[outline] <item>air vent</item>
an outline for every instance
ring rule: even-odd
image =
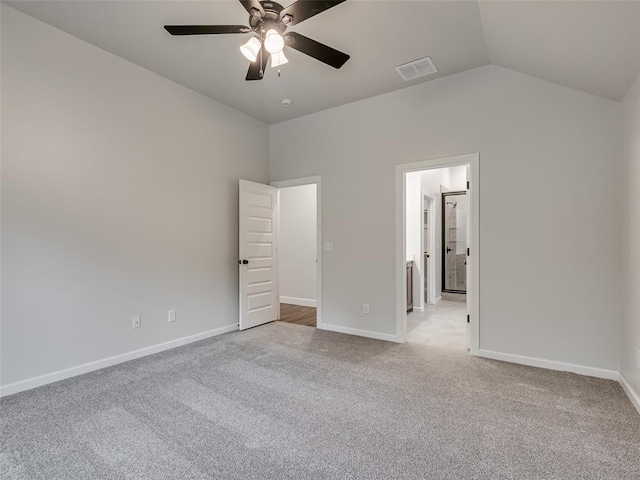
[[[409,81],[438,72],[438,70],[429,56],[420,59],[395,67],[396,70],[405,81]]]

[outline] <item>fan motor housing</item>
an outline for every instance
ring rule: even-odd
[[[269,1],[262,1],[260,2],[265,12],[264,16],[260,17],[256,15],[250,15],[249,24],[253,30],[257,32],[262,31],[266,31],[273,28],[282,34],[287,27],[280,17],[280,13],[284,7],[278,3]]]

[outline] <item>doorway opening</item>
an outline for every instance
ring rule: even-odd
[[[462,191],[443,192],[441,201],[442,209],[442,243],[441,256],[442,296],[443,300],[456,301],[466,301],[467,251],[468,246],[467,239],[467,203],[466,190]],[[466,178],[458,180],[456,187],[465,188]],[[463,167],[449,167],[454,169]]]
[[[319,217],[318,213],[319,199],[319,179],[307,178],[297,180],[271,183],[278,188],[278,204],[279,208],[278,225],[278,283],[279,321],[312,327],[318,327],[319,295]]]
[[[398,209],[397,236],[398,339],[440,348],[469,351],[474,354],[479,348],[478,255],[471,254],[478,251],[478,154],[464,155],[397,166]]]

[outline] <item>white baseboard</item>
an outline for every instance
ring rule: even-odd
[[[229,332],[238,330],[238,324],[232,324],[226,326],[147,347],[133,351],[76,366],[2,386],[0,386],[0,397],[3,397],[24,391],[97,370],[142,357],[174,348],[218,335]]]
[[[424,306],[420,307],[414,307],[414,310],[420,312],[424,312],[425,308]]]
[[[309,299],[294,297],[280,296],[280,303],[292,304],[295,305],[311,307],[316,307],[317,303],[315,299]]]
[[[619,372],[613,370],[609,370],[566,363],[547,360],[537,358],[497,352],[480,349],[475,352],[476,356],[513,363],[559,371],[564,371],[604,379],[615,380],[619,380]]]
[[[336,325],[325,324],[318,325],[318,329],[358,336],[380,340],[390,341],[397,343],[402,343],[396,335],[358,329],[347,327],[340,326]]]
[[[434,305],[440,303],[442,301],[442,297],[440,296],[439,296],[435,298],[433,302]]]
[[[618,379],[621,386],[640,415],[640,394],[634,390],[632,386],[627,382],[622,373],[619,373],[619,377]]]

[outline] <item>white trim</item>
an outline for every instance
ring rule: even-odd
[[[618,380],[621,386],[640,415],[640,394],[634,390],[632,386],[628,383],[622,373],[620,371],[618,378]]]
[[[479,232],[480,219],[479,198],[479,164],[480,158],[479,153],[471,153],[461,155],[396,165],[396,336],[401,344],[406,340],[407,322],[405,303],[406,295],[405,263],[406,256],[405,231],[406,173],[410,172],[464,165],[470,166],[471,174],[469,180],[472,188],[468,191],[468,201],[471,206],[470,212],[471,218],[471,229],[469,233],[471,254],[468,264],[467,293],[467,306],[471,316],[470,333],[470,355],[476,355],[480,347],[479,262],[480,241]]]
[[[548,360],[537,358],[518,355],[485,350],[478,350],[475,356],[491,359],[557,371],[563,371],[593,377],[611,380],[619,380],[619,372],[613,370],[609,370],[567,363]]]
[[[401,343],[397,335],[381,333],[379,332],[357,329],[349,327],[345,327],[337,325],[333,325],[324,323],[321,328],[320,325],[318,328],[323,330],[352,335],[370,338],[380,340],[389,341],[397,343]]]
[[[317,284],[316,301],[316,322],[317,328],[322,328],[323,323],[322,312],[322,227],[321,176],[317,175],[295,179],[274,181],[269,184],[277,188],[282,188],[303,185],[316,184],[316,197],[317,219],[317,244],[316,249],[317,253],[316,284]]]
[[[438,296],[433,302],[434,306],[436,304],[439,304],[442,300],[442,296]]]
[[[280,296],[280,303],[292,304],[295,305],[311,307],[316,307],[317,303],[315,299],[309,299],[294,297]]]
[[[233,324],[181,338],[162,343],[114,356],[76,366],[39,376],[2,386],[0,386],[0,397],[10,395],[80,375],[153,354],[226,333],[238,330],[238,323]]]
[[[420,306],[422,307],[414,307],[414,311],[421,312],[423,312],[425,310],[425,306]]]
[[[302,177],[301,178],[285,180],[277,181],[273,181],[269,184],[277,188],[282,188],[298,186],[313,184],[318,184],[321,179],[321,175],[316,176]]]

